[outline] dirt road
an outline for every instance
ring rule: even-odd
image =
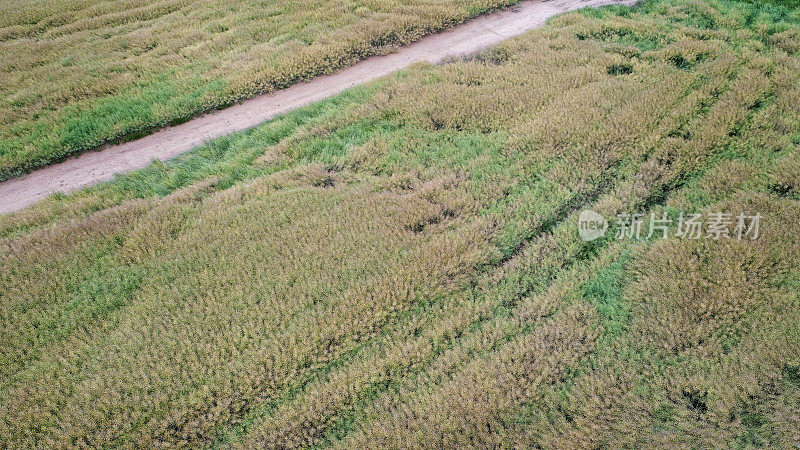
[[[0,183],[0,213],[12,212],[23,208],[56,192],[67,192],[113,178],[115,174],[122,173],[146,166],[155,159],[167,160],[213,138],[252,127],[278,115],[323,99],[351,87],[383,76],[416,62],[438,63],[444,59],[472,53],[542,25],[550,16],[583,7],[611,4],[633,4],[634,0],[535,0],[522,2],[513,9],[501,11],[486,15],[442,33],[426,37],[389,55],[372,57],[332,75],[319,77],[275,93],[256,97],[226,109],[205,115],[176,126],[163,129],[140,139],[80,155],[21,177]]]

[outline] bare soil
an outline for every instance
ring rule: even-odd
[[[426,37],[389,55],[372,57],[334,74],[317,78],[274,93],[256,97],[223,110],[210,113],[176,126],[165,128],[143,138],[85,153],[26,175],[0,183],[0,213],[8,213],[21,209],[57,192],[68,192],[113,178],[115,174],[131,171],[149,165],[154,159],[167,160],[211,139],[255,126],[276,116],[334,95],[350,87],[376,79],[417,62],[437,63],[447,59],[470,54],[542,25],[549,18],[557,14],[585,7],[595,7],[610,4],[633,4],[635,0],[550,0],[546,1],[524,1],[512,9],[494,12],[442,33]]]

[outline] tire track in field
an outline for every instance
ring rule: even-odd
[[[542,280],[541,284],[527,286],[516,294],[512,303],[507,305],[496,305],[488,315],[480,317],[477,321],[464,324],[456,333],[457,337],[443,339],[425,359],[427,363],[401,373],[387,369],[387,379],[361,388],[355,395],[351,405],[339,408],[313,422],[318,429],[314,442],[315,446],[326,447],[348,435],[353,424],[360,421],[358,410],[374,403],[376,396],[394,388],[400,388],[408,378],[426,372],[437,358],[446,352],[460,348],[468,338],[481,331],[487,325],[514,310],[525,297],[545,292],[565,274],[591,260],[594,254],[602,254],[610,249],[607,242],[591,253],[579,251],[564,259],[567,263],[555,270],[555,277],[549,282]],[[371,344],[376,345],[394,333],[386,332],[364,346],[349,352],[334,363],[308,376],[292,391],[264,405],[256,405],[237,426],[222,431],[212,446],[218,448],[235,443],[239,443],[245,434],[260,421],[269,420],[277,411],[280,405],[301,398],[314,383],[325,384],[332,373],[341,368],[355,363],[360,358],[369,358],[359,354]],[[621,161],[608,169],[606,175],[595,187],[565,202],[554,211],[553,217],[532,231],[532,237],[523,241],[512,254],[504,258],[503,263],[518,257],[535,237],[550,233],[582,209],[592,206],[604,195],[610,195],[631,177],[618,178],[618,172],[625,163]],[[641,168],[632,173],[637,174],[649,159],[654,148],[673,131],[700,117],[705,116],[708,111],[730,87],[736,77],[725,82],[721,92],[708,99],[704,94],[700,99],[708,101],[704,108],[700,107],[703,101],[692,102],[696,108],[695,112],[677,123],[666,121],[667,113],[654,123],[651,131],[658,132],[659,137],[642,155],[627,162]],[[501,330],[497,341],[487,348],[474,349],[477,353],[453,366],[448,374],[456,373],[480,355],[487,355],[515,338],[529,334],[536,328],[535,324],[524,324],[519,326]],[[700,85],[678,97],[669,110],[681,109],[685,102],[691,100],[691,92],[702,92],[705,85]],[[648,209],[655,205],[661,205],[660,187],[641,200],[641,206]],[[425,314],[432,305],[428,305],[417,314]],[[556,308],[551,314],[555,314],[564,308]],[[439,385],[432,381],[431,386]]]

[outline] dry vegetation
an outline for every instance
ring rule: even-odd
[[[79,0],[35,0],[27,1],[1,0],[0,5],[0,157],[0,181],[75,153],[116,139],[132,137],[157,127],[186,119],[190,116],[346,66],[366,57],[388,51],[428,34],[464,21],[488,10],[513,4],[518,0],[375,1],[325,0],[234,1],[138,0],[123,1]]]
[[[800,82],[800,13],[779,7],[699,0],[659,0],[631,9],[619,7],[561,15],[547,26],[471,59],[440,66],[417,66],[394,77],[212,143],[186,155],[78,193],[51,198],[21,213],[0,217],[0,327],[0,437],[11,447],[46,446],[392,447],[513,446],[795,446],[800,444]],[[610,217],[619,212],[760,212],[764,217],[758,240],[602,239],[587,244],[577,237],[577,213],[587,206]]]

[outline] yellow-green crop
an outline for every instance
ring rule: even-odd
[[[561,15],[544,27],[470,59],[437,66],[423,65],[204,146],[182,156],[80,192],[54,197],[22,212],[0,217],[0,437],[7,446],[414,447],[525,445],[547,447],[796,445],[800,384],[800,60],[798,11],[769,5],[699,0],[656,0],[634,8],[616,7]],[[578,214],[587,207],[612,219],[617,213],[760,212],[764,220],[757,240],[614,239],[613,233],[589,243],[577,237]]]
[[[490,9],[511,5],[518,0],[374,1],[307,0],[233,1],[141,0],[113,1],[61,0],[25,1],[1,0],[0,9],[0,180],[37,168],[70,155],[111,141],[136,137],[157,127],[183,121],[194,115],[329,72],[375,54],[386,52],[426,35],[464,21]]]

